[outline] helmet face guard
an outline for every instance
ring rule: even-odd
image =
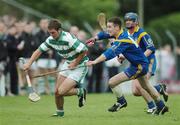
[[[124,20],[127,21],[129,20],[134,22],[138,23],[138,15],[136,13],[130,12],[128,13],[126,13],[124,17]]]

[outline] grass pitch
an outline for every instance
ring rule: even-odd
[[[180,125],[180,95],[171,95],[167,104],[170,108],[170,112],[169,112],[162,116],[149,115],[145,113],[145,108],[146,106],[144,100],[140,97],[135,97],[131,95],[127,95],[126,98],[128,102],[128,106],[115,113],[111,113],[107,111],[107,108],[111,106],[116,101],[113,94],[88,94],[87,97],[87,102],[85,106],[81,108],[78,107],[77,97],[74,96],[70,97],[65,97],[65,115],[63,118],[57,117],[50,117],[55,111],[54,96],[42,96],[40,101],[35,103],[29,101],[26,96],[8,97],[0,97],[0,125]]]

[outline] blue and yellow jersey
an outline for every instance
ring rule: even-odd
[[[103,53],[107,60],[111,59],[120,54],[123,54],[128,61],[134,66],[138,66],[139,64],[143,65],[147,65],[148,67],[148,61],[138,44],[129,36],[127,31],[121,30],[118,35],[119,36],[114,36],[115,39],[111,47],[109,48]],[[99,40],[100,39],[102,39],[113,38],[110,35],[104,32],[100,32],[98,35]]]
[[[155,59],[155,48],[152,40],[150,36],[147,32],[143,31],[145,30],[143,29],[138,26],[136,27],[135,27],[134,31],[131,35],[128,31],[128,35],[132,37],[137,43],[144,53],[147,49],[148,49],[152,51],[152,54],[151,54],[147,57],[150,63],[150,60]]]

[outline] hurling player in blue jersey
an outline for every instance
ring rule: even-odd
[[[128,13],[126,13],[124,18],[125,22],[125,25],[128,31],[128,35],[132,37],[137,43],[144,53],[144,54],[148,59],[149,65],[149,69],[147,74],[147,78],[149,79],[155,74],[156,66],[155,48],[152,40],[149,34],[139,27],[138,15],[136,13],[130,12]],[[132,81],[132,90],[134,95],[137,96],[143,96],[143,97],[147,103],[148,107],[147,113],[151,113],[152,111],[156,109],[156,105],[154,103],[152,98],[140,85],[137,79],[136,79]],[[166,91],[166,86],[161,84],[158,84],[154,86],[158,92],[162,95],[163,95],[164,100],[167,101],[168,99],[168,95]]]
[[[129,35],[128,37],[128,33],[124,31],[121,27],[121,22],[120,18],[116,17],[112,17],[114,18],[109,19],[107,23],[107,29],[109,37],[113,37],[116,39],[115,40],[110,48],[108,49],[100,56],[93,61],[91,61],[87,62],[87,66],[91,66],[104,61],[109,60],[121,54],[129,61],[131,65],[122,72],[112,77],[108,82],[108,84],[112,90],[112,92],[116,95],[117,99],[117,101],[113,106],[108,109],[108,111],[113,112],[117,111],[121,108],[127,106],[127,103],[120,89],[119,88],[119,84],[132,79],[137,79],[142,87],[149,93],[155,102],[155,103],[157,107],[153,114],[163,114],[166,112],[168,112],[168,108],[160,98],[159,94],[149,82],[146,75],[148,71],[148,67],[149,63],[146,57],[139,46],[138,45]],[[101,39],[100,35],[95,37],[95,39]]]

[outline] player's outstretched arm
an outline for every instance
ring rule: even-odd
[[[89,61],[85,64],[88,66],[92,66],[101,62],[105,61],[106,60],[106,56],[105,58],[104,54],[101,55],[93,61]]]
[[[93,46],[96,41],[99,40],[106,39],[113,38],[115,37],[111,36],[106,32],[102,31],[103,32],[99,32],[96,36],[91,38],[86,41],[86,44],[89,46]]]
[[[32,55],[30,59],[29,59],[27,63],[24,64],[23,68],[24,70],[28,70],[32,64],[42,53],[38,48]]]

